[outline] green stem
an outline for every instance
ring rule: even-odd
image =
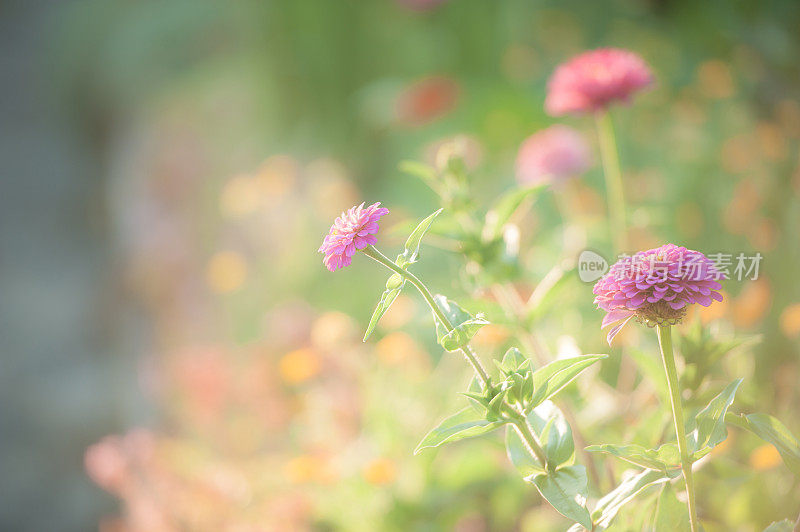
[[[368,246],[361,250],[364,254],[383,265],[404,278],[415,286],[422,295],[437,318],[449,333],[454,329],[452,324],[436,302],[430,291],[420,279],[410,272],[400,267],[372,246]],[[476,372],[487,390],[491,389],[491,382],[488,374],[481,364],[476,355],[468,344],[460,350]]]
[[[434,313],[436,317],[449,332],[455,328],[439,307],[430,291],[420,279],[410,272],[398,266],[373,246],[368,246],[361,251],[366,255],[409,281],[418,289]],[[505,410],[510,422],[516,429],[527,445],[530,452],[546,467],[547,462],[545,453],[531,429],[524,414],[518,411],[511,406],[506,404]],[[477,356],[469,345],[465,345],[460,351],[472,366],[482,382],[486,390],[492,390],[490,377],[479,361]]]
[[[699,532],[692,472],[692,462],[689,455],[687,446],[683,412],[671,336],[671,325],[664,326],[658,325],[658,338],[670,394],[671,407],[677,436],[677,441],[681,459],[681,467],[686,486],[691,532]]]
[[[607,200],[613,240],[616,253],[628,252],[625,206],[623,183],[619,160],[618,151],[612,121],[608,110],[595,115],[602,161],[607,191]]]

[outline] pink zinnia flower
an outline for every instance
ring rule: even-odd
[[[378,221],[381,217],[389,212],[386,208],[380,207],[380,201],[365,208],[363,203],[348,210],[335,220],[318,251],[325,254],[323,262],[330,271],[345,267],[351,264],[352,257],[356,251],[376,243],[377,239],[374,235],[379,229]]]
[[[600,110],[605,108],[615,101],[628,101],[633,93],[648,86],[653,83],[653,76],[648,66],[638,55],[626,50],[610,48],[605,48],[582,53],[558,67],[548,82],[548,92],[545,103],[545,111],[552,116]]]
[[[631,257],[624,257],[614,264],[608,273],[594,285],[595,302],[599,308],[607,312],[602,323],[602,328],[616,324],[608,334],[609,344],[622,327],[633,317],[649,326],[676,324],[685,316],[688,305],[696,303],[709,307],[713,300],[722,301],[722,295],[716,291],[722,288],[718,280],[725,279],[726,275],[718,270],[714,262],[701,253],[671,244],[667,244],[660,247],[638,253]]]
[[[589,148],[581,134],[571,128],[561,125],[555,125],[531,135],[525,140],[520,147],[516,163],[517,180],[521,183],[528,184],[536,184],[548,181],[559,181],[582,173],[588,169],[590,161]]]

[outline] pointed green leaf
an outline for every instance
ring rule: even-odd
[[[543,184],[522,188],[516,188],[502,195],[495,203],[487,213],[486,217],[485,234],[485,238],[489,240],[499,235],[502,228],[509,220],[526,199],[535,195],[545,188]]]
[[[779,420],[769,415],[760,413],[745,415],[736,415],[729,413],[725,419],[727,423],[735,425],[750,431],[765,441],[776,447],[788,468],[796,475],[800,476],[800,445],[793,435]]]
[[[690,530],[689,516],[686,505],[678,500],[672,487],[671,483],[667,482],[662,487],[659,496],[653,521],[653,528],[654,532],[685,532]]]
[[[531,405],[536,406],[546,400],[551,398],[571,382],[584,370],[599,360],[607,358],[605,354],[591,354],[557,360],[546,365],[533,373],[533,384],[534,390]]]
[[[558,511],[566,517],[573,520],[591,531],[592,523],[588,510],[585,505],[587,494],[587,478],[584,466],[574,465],[560,468],[553,472],[539,473],[525,479],[534,484],[542,496]]]
[[[500,369],[506,373],[510,373],[518,370],[525,364],[529,362],[529,361],[515,346],[506,351],[499,365]]]
[[[516,428],[509,424],[506,429],[506,450],[508,458],[524,478],[533,474],[544,472],[545,468],[527,449]]]
[[[400,170],[405,173],[419,178],[427,184],[433,190],[438,193],[439,191],[439,185],[436,176],[436,172],[434,168],[428,165],[415,161],[407,160],[402,162],[398,165]]]
[[[402,290],[406,281],[401,275],[394,273],[387,281],[385,290],[382,294],[378,304],[372,315],[364,336],[363,341],[366,341],[371,335],[380,319],[389,309],[396,298]],[[419,254],[419,249],[422,238],[427,231],[434,220],[443,210],[439,209],[420,222],[412,232],[406,241],[403,253],[398,255],[395,262],[401,268],[406,269],[412,264],[416,262]]]
[[[736,392],[743,379],[738,379],[729,384],[722,392],[713,398],[705,408],[698,413],[694,420],[690,420],[687,424],[687,436],[691,453],[708,454],[703,452],[704,448],[709,450],[726,439],[727,435],[727,430],[725,422],[725,415],[733,401]]]
[[[500,422],[490,422],[480,416],[471,408],[467,407],[444,420],[427,434],[416,448],[413,454],[418,454],[422,449],[436,447],[444,443],[451,442],[484,434],[500,426]]]
[[[677,445],[673,443],[666,443],[654,449],[648,449],[640,445],[633,444],[625,445],[604,444],[588,446],[586,450],[592,452],[602,452],[610,454],[628,462],[647,468],[656,470],[666,472],[680,468],[680,454]]]
[[[763,532],[792,532],[797,529],[795,529],[795,525],[787,519],[778,522],[774,522],[769,525]]]
[[[638,473],[627,477],[613,490],[599,500],[592,514],[592,518],[595,524],[595,532],[607,529],[622,507],[634,498],[647,487],[666,482],[671,478],[662,471],[646,469]]]
[[[439,209],[427,217],[417,225],[408,238],[404,247],[404,252],[397,257],[396,264],[402,268],[407,269],[407,267],[417,261],[422,238],[430,227],[436,217],[441,213],[443,209]]]
[[[552,402],[548,401],[538,407],[528,415],[529,422],[537,416],[546,423],[538,434],[550,468],[558,467],[571,461],[574,456],[574,442],[571,428],[560,410]]]
[[[364,342],[370,337],[381,317],[387,312],[394,301],[404,287],[405,281],[399,274],[393,274],[386,283],[386,289],[382,294],[379,302],[371,317],[363,339]]]
[[[447,351],[454,351],[466,345],[477,332],[480,328],[490,323],[479,313],[475,318],[461,308],[458,304],[442,295],[437,294],[434,298],[437,304],[453,326],[453,330],[448,332],[445,327],[434,314],[436,326],[438,341]]]

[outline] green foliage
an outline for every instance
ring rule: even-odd
[[[445,419],[425,436],[415,449],[414,454],[418,454],[422,449],[437,447],[445,443],[456,441],[481,435],[489,432],[499,427],[502,423],[496,422],[489,422],[482,416],[477,415],[471,408],[464,408],[457,413]]]
[[[792,532],[796,531],[795,524],[790,521],[785,519],[781,521],[772,523],[762,532]]]
[[[544,498],[561,514],[588,529],[592,529],[592,521],[585,504],[588,492],[586,471],[584,466],[580,465],[562,467],[551,472],[534,474],[525,479],[534,484]]]
[[[440,294],[437,294],[434,298],[438,306],[454,328],[450,330],[441,322],[435,314],[437,338],[440,345],[449,351],[455,351],[465,346],[477,332],[483,326],[490,323],[480,314],[474,317],[467,312],[456,303]]]
[[[525,201],[536,197],[545,187],[543,184],[529,187],[514,188],[499,197],[488,211],[485,217],[485,223],[483,231],[483,237],[484,241],[490,241],[501,236],[503,227],[512,217],[515,213]]]
[[[725,421],[725,416],[734,399],[735,394],[743,379],[737,379],[728,385],[721,393],[714,397],[704,409],[700,411],[694,419],[688,420],[686,429],[690,452],[695,460],[705,455],[714,447],[726,439],[727,435],[727,429]]]
[[[417,262],[421,240],[435,219],[443,210],[439,209],[420,222],[412,232],[406,241],[403,252],[396,257],[395,264],[405,270],[411,265]],[[378,304],[371,317],[363,339],[365,341],[370,337],[380,319],[388,310],[405,285],[406,281],[400,274],[394,273],[387,279],[386,288],[382,294]]]
[[[600,499],[591,515],[595,526],[593,530],[600,531],[608,528],[623,506],[630,502],[645,489],[652,486],[668,482],[671,478],[662,471],[646,469],[638,473],[629,476],[612,491]]]
[[[591,452],[601,452],[609,454],[636,465],[651,469],[658,470],[666,474],[680,468],[680,454],[676,443],[665,443],[654,449],[648,449],[638,444],[619,445],[609,444],[591,445],[585,449]]]
[[[655,513],[653,517],[653,532],[685,532],[690,530],[689,515],[686,505],[677,499],[674,489],[670,482],[665,482],[662,487],[658,499]]]
[[[772,416],[760,413],[735,415],[729,413],[726,417],[726,422],[750,431],[765,441],[775,446],[787,466],[795,475],[800,476],[800,443],[780,421]]]
[[[584,370],[593,364],[609,356],[604,354],[591,354],[557,360],[546,365],[533,373],[533,380],[534,394],[530,402],[533,407],[552,397],[568,385]]]

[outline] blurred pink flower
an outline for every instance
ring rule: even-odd
[[[529,136],[521,145],[517,156],[516,167],[517,180],[522,184],[536,184],[544,182],[555,182],[581,174],[588,169],[590,162],[589,148],[582,135],[573,129],[562,125],[555,125]]]
[[[345,267],[351,264],[352,257],[356,251],[376,243],[377,239],[374,235],[379,230],[378,221],[383,215],[388,214],[389,210],[380,206],[380,201],[365,208],[363,203],[350,209],[335,220],[318,251],[325,254],[323,262],[330,271]]]
[[[584,52],[558,67],[548,82],[548,92],[545,104],[545,111],[552,116],[601,110],[607,107],[616,101],[628,101],[633,93],[652,84],[654,80],[648,65],[637,55],[630,51],[612,48],[606,48]]]
[[[616,324],[607,335],[609,344],[625,324],[633,317],[649,326],[662,325],[672,325],[681,321],[685,315],[688,305],[698,303],[707,308],[713,300],[722,301],[721,286],[718,280],[725,279],[726,275],[718,270],[715,264],[702,253],[672,244],[667,244],[660,247],[624,257],[611,266],[610,271],[595,284],[593,291],[598,308],[607,312],[600,327],[605,327]]]

